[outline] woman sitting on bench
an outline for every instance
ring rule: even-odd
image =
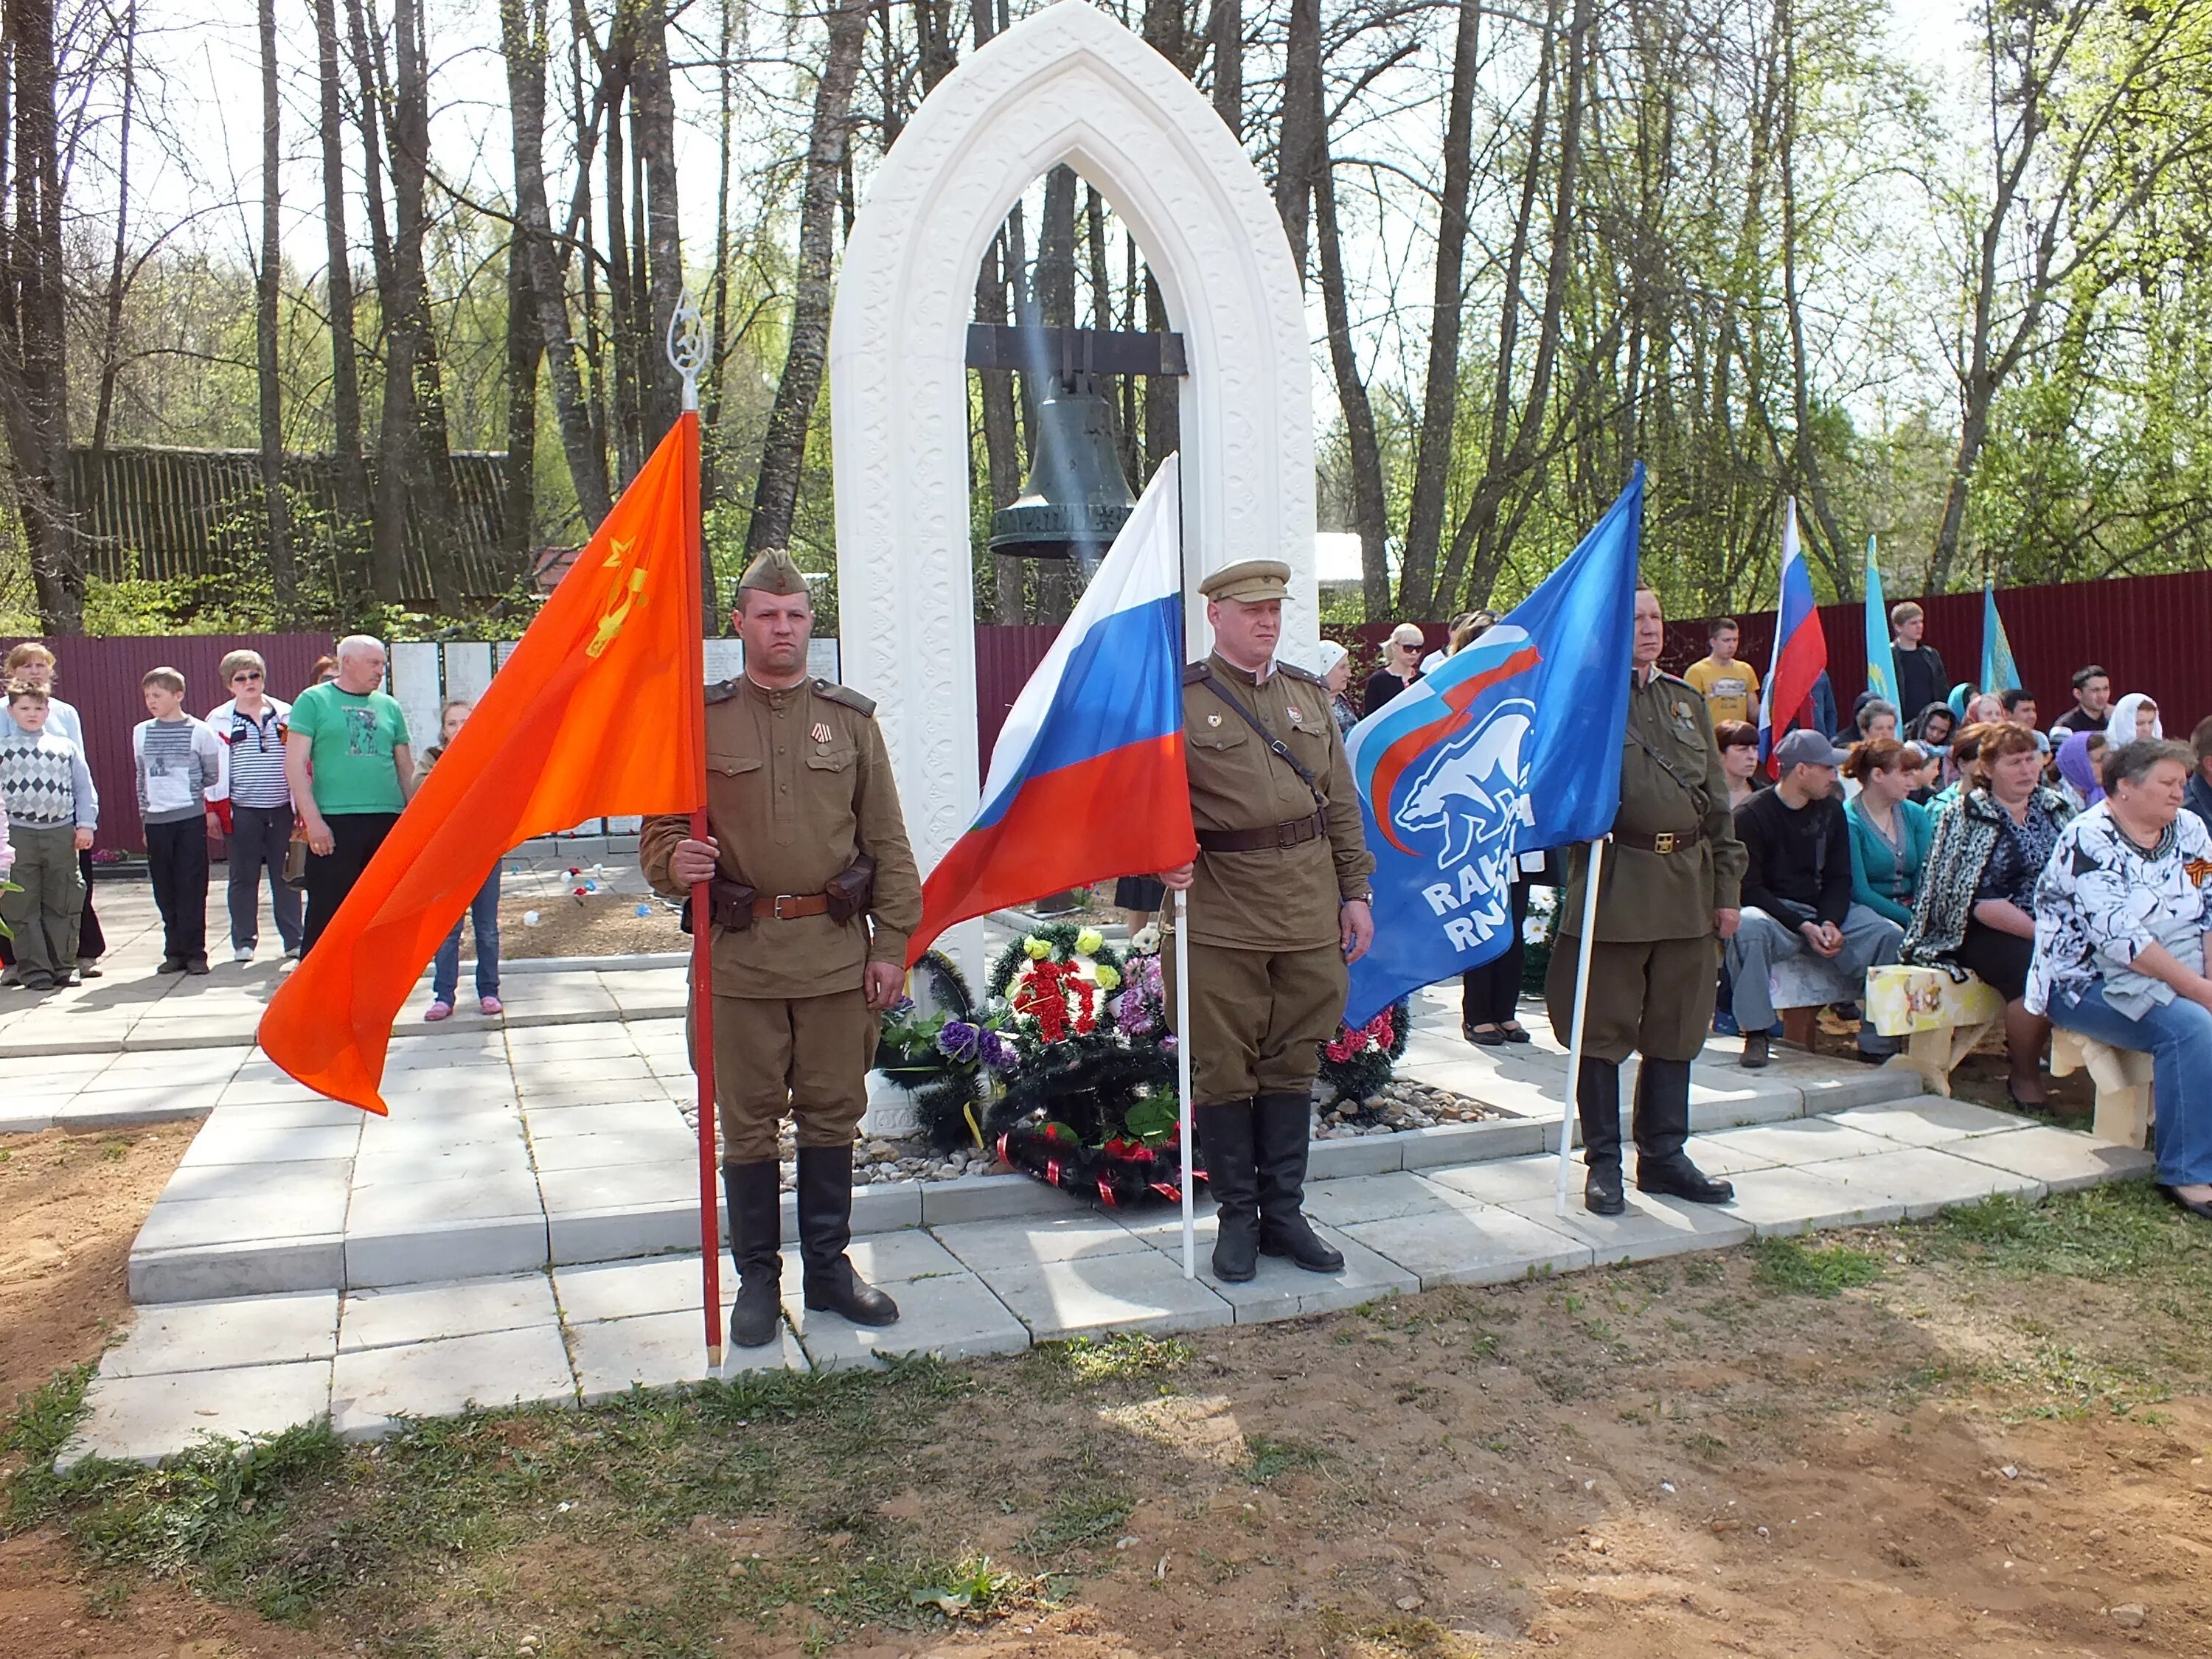
[[[2009,1097],[2016,1106],[2039,1109],[2045,1103],[2040,1068],[2048,1024],[2026,1007],[2024,995],[2033,947],[2037,880],[2072,809],[2057,792],[2040,787],[2042,759],[2033,732],[2001,721],[1969,727],[1960,737],[1975,746],[1959,799],[1942,813],[1935,830],[1901,957],[1908,964],[1964,967],[2005,997]]]
[[[2028,1005],[2062,1028],[2111,1047],[2151,1054],[2158,1180],[2176,1203],[2197,1216],[2212,1220],[2212,980],[2206,977],[2206,932],[2212,924],[2212,892],[2200,884],[2212,875],[2212,832],[2180,807],[2195,758],[2188,744],[2145,738],[2119,745],[2106,757],[2106,798],[2063,831],[2038,885],[2035,957],[2027,991]]]

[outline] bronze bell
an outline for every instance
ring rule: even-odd
[[[1091,564],[1103,556],[1137,501],[1121,469],[1114,441],[1110,406],[1097,387],[1095,375],[1049,375],[1037,411],[1033,466],[1023,494],[1014,503],[994,514],[989,546],[994,553],[1028,558],[1073,558]]]

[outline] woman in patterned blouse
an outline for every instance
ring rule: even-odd
[[[2060,1026],[2097,1042],[2153,1055],[2158,1180],[2175,1202],[2197,1215],[2212,1220],[2212,980],[2205,976],[2207,928],[2212,925],[2212,833],[2181,806],[2195,757],[2186,744],[2147,738],[2120,745],[2106,760],[2106,799],[2064,830],[2038,884],[2035,957],[2027,992],[2029,1004]]]
[[[2036,881],[2072,809],[2057,792],[2040,787],[2042,757],[2033,732],[2006,721],[1969,727],[1961,738],[1975,744],[1960,795],[1942,815],[1929,849],[1911,927],[1900,951],[1903,961],[1970,969],[2005,998],[2009,1094],[2017,1105],[2039,1109],[2045,1102],[2040,1065],[2049,1024],[2023,1000],[2035,939]]]

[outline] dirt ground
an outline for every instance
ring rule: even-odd
[[[689,948],[690,938],[679,930],[676,915],[656,897],[605,893],[529,899],[503,896],[499,911],[501,959],[582,957],[680,951]],[[465,929],[462,960],[474,960],[474,939]],[[635,913],[640,903],[649,905],[651,913],[642,918]],[[525,923],[526,914],[536,913],[537,924]]]
[[[130,1243],[199,1126],[187,1122],[110,1134],[80,1136],[60,1132],[0,1136],[0,1401],[13,1401],[64,1369],[96,1358],[128,1314],[127,1261]],[[75,1551],[57,1534],[44,1528],[0,1538],[0,1652],[15,1659],[139,1659],[175,1654],[181,1659],[232,1659],[232,1656],[323,1654],[331,1647],[237,1610],[210,1605],[172,1585],[151,1585],[134,1597],[126,1619],[96,1617]]]
[[[1418,1659],[1455,1655],[2063,1656],[2212,1655],[2212,1430],[2204,1243],[2140,1192],[2056,1201],[2051,1212],[1865,1232],[1476,1291],[1447,1291],[1305,1321],[1030,1355],[775,1396],[507,1415],[378,1451],[331,1452],[222,1570],[241,1601],[288,1575],[316,1587],[296,1629],[148,1575],[97,1565],[102,1517],[0,1541],[0,1651],[15,1659],[336,1655],[950,1656],[1064,1659],[1267,1655]],[[0,1391],[94,1356],[125,1310],[124,1253],[191,1127],[111,1136],[9,1138],[0,1173]],[[863,1598],[884,1562],[923,1553],[997,1564],[988,1620],[943,1620],[905,1595]]]

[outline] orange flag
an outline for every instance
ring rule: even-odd
[[[278,991],[258,1026],[259,1046],[287,1073],[319,1093],[385,1115],[379,1091],[392,1024],[422,970],[503,854],[524,841],[598,817],[691,811],[705,799],[696,415],[686,412],[635,477],[544,606],[310,953]]]

